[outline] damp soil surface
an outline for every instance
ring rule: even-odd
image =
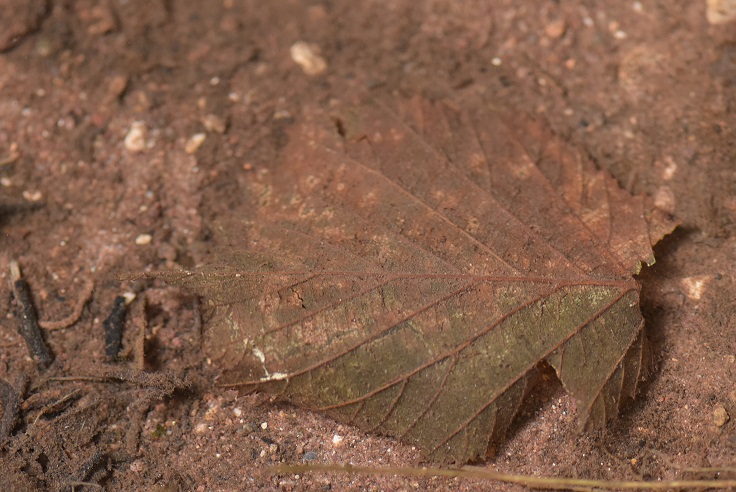
[[[550,377],[519,415],[505,444],[478,466],[511,473],[616,480],[736,477],[736,121],[736,23],[709,24],[704,1],[414,1],[141,1],[0,0],[0,398],[0,476],[6,490],[173,490],[523,490],[522,486],[450,478],[274,473],[270,467],[280,463],[333,463],[377,467],[426,465],[419,451],[388,438],[370,435],[260,395],[241,395],[214,385],[218,371],[203,353],[199,301],[192,295],[162,283],[119,280],[127,272],[190,267],[206,261],[214,222],[242,210],[247,184],[261,173],[276,173],[290,130],[306,105],[328,105],[349,93],[429,97],[520,112],[542,120],[631,192],[648,195],[682,224],[656,247],[657,263],[639,275],[653,367],[642,393],[604,433],[578,434],[575,404]],[[16,260],[31,292],[53,362],[42,368],[19,333],[22,320],[9,269]],[[104,326],[121,294],[128,300],[118,358],[107,356]]]

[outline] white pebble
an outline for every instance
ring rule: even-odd
[[[188,154],[193,154],[199,149],[206,139],[206,133],[198,133],[191,136],[185,145],[185,152]]]
[[[337,447],[341,446],[344,440],[343,436],[342,436],[335,434],[332,439],[332,442],[335,447]]]
[[[695,300],[699,300],[710,277],[708,276],[695,276],[684,278],[680,281],[683,287],[688,298]]]
[[[146,138],[147,130],[144,122],[140,121],[134,121],[124,140],[125,149],[132,153],[140,153],[146,149]]]
[[[138,245],[145,245],[150,244],[152,240],[152,236],[149,234],[142,234],[138,236],[137,236],[134,242]]]
[[[268,423],[266,422],[262,422],[264,423],[261,423],[260,427],[264,430],[266,430],[268,427]]]
[[[36,202],[40,201],[42,197],[42,193],[39,191],[33,191],[25,190],[22,192],[22,196],[28,201],[32,202]]]
[[[665,164],[662,173],[662,179],[667,181],[671,180],[677,170],[677,165],[672,157],[665,157]]]
[[[307,43],[303,41],[298,41],[290,47],[290,53],[292,60],[298,64],[307,75],[317,75],[322,73],[326,70],[327,66],[325,59],[321,56],[319,47],[313,44]]]

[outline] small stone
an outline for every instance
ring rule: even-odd
[[[42,193],[39,191],[33,191],[25,190],[22,192],[22,196],[28,201],[33,202],[37,202],[41,200],[42,198]]]
[[[268,423],[266,422],[264,422],[260,424],[261,429],[266,430],[268,427]]]
[[[107,99],[111,101],[116,99],[120,97],[125,91],[128,85],[129,80],[127,76],[121,75],[117,75],[108,80],[107,87],[107,91],[106,95]]]
[[[93,22],[88,26],[87,30],[90,35],[97,35],[106,34],[112,32],[117,28],[114,14],[108,7],[99,5],[92,8],[90,12],[90,16]]]
[[[687,297],[692,300],[697,301],[701,298],[704,290],[711,278],[711,276],[701,275],[699,276],[694,276],[682,278],[680,282]]]
[[[145,461],[140,459],[132,462],[130,466],[130,470],[135,473],[140,473],[144,472],[146,468]]]
[[[713,422],[717,427],[721,427],[727,423],[731,419],[726,409],[722,404],[719,403],[715,405],[713,412]]]
[[[237,417],[241,417],[243,413],[241,409],[238,407],[234,407],[233,410],[234,415]]]
[[[303,461],[308,462],[310,462],[316,460],[318,456],[316,452],[310,451],[309,451],[305,453],[304,452]]]
[[[707,0],[706,17],[710,24],[724,24],[736,20],[736,0]]]
[[[132,153],[138,153],[143,152],[146,148],[146,136],[147,130],[144,122],[140,121],[137,121],[132,123],[131,127],[124,140],[125,149]]]
[[[343,436],[337,435],[337,434],[333,436],[332,440],[333,446],[338,447],[339,447],[342,445],[344,440]]]
[[[670,214],[674,214],[676,207],[676,202],[675,195],[672,189],[668,186],[660,186],[656,191],[654,195],[654,205],[661,210],[666,212]]]
[[[206,133],[198,133],[191,136],[185,145],[185,152],[188,154],[193,154],[199,149],[206,139]]]
[[[140,234],[140,235],[136,237],[135,242],[138,245],[145,245],[150,244],[152,240],[152,236],[149,234]]]
[[[566,30],[566,22],[561,19],[550,22],[544,29],[547,36],[553,39],[559,38],[563,36]]]
[[[307,75],[318,75],[324,72],[327,67],[327,63],[320,53],[320,48],[316,45],[302,41],[298,41],[290,47],[290,53],[292,60],[298,64]]]
[[[226,129],[226,124],[224,120],[218,116],[213,114],[209,114],[203,118],[202,123],[207,131],[212,133],[213,132],[221,134],[225,133]]]

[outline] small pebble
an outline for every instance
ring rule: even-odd
[[[146,468],[145,461],[141,459],[133,461],[130,465],[130,470],[135,473],[140,473],[144,472]]]
[[[566,30],[566,24],[564,20],[561,19],[550,22],[545,28],[545,32],[548,37],[555,39],[559,38],[563,36]]]
[[[36,202],[40,201],[42,197],[42,193],[39,191],[31,191],[25,190],[22,192],[22,196],[28,201],[32,202]]]
[[[268,427],[268,423],[266,422],[264,422],[260,424],[261,429],[266,430]]]
[[[736,20],[736,0],[707,0],[706,17],[710,24],[724,24]]]
[[[303,457],[303,461],[308,462],[314,461],[318,457],[317,453],[312,451],[309,451],[305,453]]]
[[[290,53],[292,60],[298,64],[307,75],[318,75],[322,73],[326,70],[327,66],[325,59],[321,56],[319,47],[313,44],[302,41],[298,41],[290,47]]]
[[[206,139],[206,133],[198,133],[191,136],[185,145],[185,152],[188,154],[193,154],[199,149]]]
[[[122,294],[122,296],[125,300],[125,305],[129,305],[134,301],[137,296],[135,292],[127,291]]]
[[[708,282],[712,277],[702,275],[698,276],[686,277],[681,279],[680,283],[685,293],[690,300],[699,301]]]
[[[137,236],[134,242],[138,245],[145,245],[150,244],[152,240],[152,236],[149,234],[142,234],[138,236]]]
[[[135,121],[132,125],[124,140],[125,149],[132,153],[139,153],[144,151],[146,147],[146,127],[143,121]]]
[[[731,419],[726,409],[722,404],[719,403],[715,405],[713,413],[713,422],[717,427],[721,427],[727,423]]]
[[[224,120],[218,116],[213,114],[209,114],[203,118],[202,123],[208,132],[213,132],[221,134],[225,133],[226,129],[226,124]]]
[[[675,195],[672,189],[668,186],[660,186],[656,191],[654,195],[654,205],[658,208],[670,214],[674,214],[676,207],[676,200]]]
[[[337,435],[337,434],[333,436],[332,441],[333,445],[336,447],[337,447],[341,446],[344,440],[343,436]]]
[[[113,100],[119,98],[125,91],[128,85],[129,80],[127,76],[119,75],[118,76],[114,76],[108,81],[107,86],[107,91],[106,96],[109,100]]]

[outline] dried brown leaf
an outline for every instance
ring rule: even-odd
[[[642,262],[653,262],[652,244],[673,226],[650,213],[642,200],[621,190],[614,180],[531,120],[505,121],[504,113],[486,110],[460,111],[451,106],[415,99],[392,105],[370,103],[351,110],[338,110],[330,117],[312,110],[292,133],[282,166],[252,187],[260,202],[249,220],[229,225],[224,235],[234,238],[219,256],[220,263],[191,272],[168,272],[160,275],[195,290],[207,299],[209,314],[206,337],[209,355],[223,367],[222,384],[279,394],[287,400],[368,430],[396,436],[423,449],[431,460],[462,463],[484,456],[489,445],[499,441],[521,404],[537,365],[546,360],[578,403],[581,421],[587,427],[599,426],[618,413],[623,399],[634,397],[642,366],[644,322],[639,309],[639,284],[632,277]]]

